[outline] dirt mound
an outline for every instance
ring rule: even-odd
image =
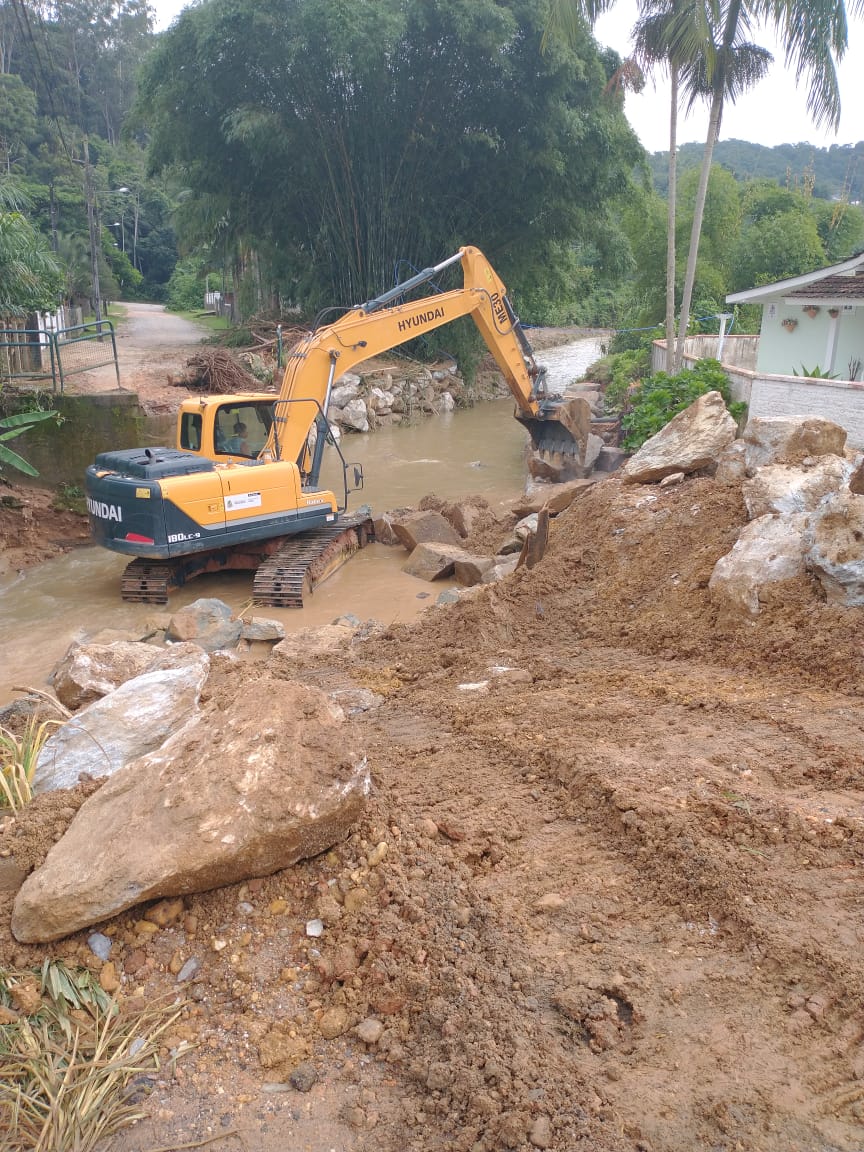
[[[664,658],[721,658],[730,667],[793,669],[816,681],[857,693],[864,691],[864,651],[860,637],[864,611],[827,606],[818,584],[808,576],[781,584],[755,620],[723,617],[712,603],[707,584],[717,560],[731,549],[747,518],[740,488],[699,477],[669,488],[629,486],[613,479],[590,489],[552,524],[549,549],[542,563],[532,571],[521,570],[505,585],[457,605],[451,615],[435,617],[418,625],[425,637],[424,667],[436,663],[439,653],[435,641],[440,638],[441,659],[452,662],[459,649],[488,651],[541,644],[624,646]]]

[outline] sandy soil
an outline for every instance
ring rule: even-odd
[[[182,915],[157,932],[142,928],[138,911],[102,927],[113,940],[124,1003],[179,989],[171,970],[193,955],[201,962],[182,1019],[166,1043],[164,1069],[143,1086],[151,1118],[109,1145],[114,1152],[136,1152],[214,1138],[206,1147],[276,1152],[285,1148],[485,1152],[502,1149],[851,1152],[864,1146],[864,1036],[861,902],[862,612],[827,608],[809,581],[792,582],[752,626],[718,618],[707,593],[708,575],[745,520],[738,491],[696,478],[669,490],[624,487],[614,479],[590,491],[554,523],[549,552],[538,568],[331,657],[300,660],[292,675],[328,690],[351,682],[382,694],[382,707],[354,720],[369,751],[375,787],[368,815],[354,837],[325,856],[267,879],[186,900]],[[33,867],[67,825],[81,796],[72,793],[41,799],[1,836],[18,866]],[[214,696],[255,689],[256,666],[218,668],[208,689]],[[1,912],[0,963],[36,964],[44,951],[14,944]],[[82,934],[55,947],[56,954],[99,968]],[[350,1029],[370,1016],[384,1024],[380,1038],[367,1046]],[[305,922],[318,914],[327,925],[320,940],[305,937]],[[195,1044],[176,1064],[170,1053]]]

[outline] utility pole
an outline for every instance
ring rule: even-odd
[[[97,328],[97,332],[101,337],[102,314],[98,259],[99,246],[98,213],[90,163],[88,139],[85,134],[84,141],[85,195],[87,210],[91,265],[91,274],[94,303],[94,312]]]
[[[58,250],[57,207],[54,182],[52,178],[49,186],[50,196],[50,216],[51,244],[53,253],[57,256]]]

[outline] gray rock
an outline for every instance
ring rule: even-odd
[[[619,448],[611,446],[603,445],[598,454],[595,464],[595,470],[600,472],[611,473],[616,471],[623,465],[627,458],[627,454]]]
[[[335,419],[339,424],[358,432],[364,433],[369,431],[368,409],[365,402],[362,398],[358,397],[349,401],[339,410],[334,413]]]
[[[737,424],[729,413],[719,392],[713,391],[700,397],[686,409],[678,414],[638,450],[623,467],[622,478],[629,483],[654,483],[675,472],[687,474],[698,471],[715,469],[721,453],[737,436]]]
[[[802,415],[801,416],[757,417],[750,419],[742,437],[746,449],[745,461],[748,475],[753,475],[758,468],[774,464],[798,464],[806,457],[829,455],[843,456],[847,435],[844,428],[822,417]]]
[[[354,1034],[365,1044],[374,1045],[378,1043],[384,1031],[384,1026],[381,1021],[373,1017],[369,1017],[357,1024],[353,1030]]]
[[[308,1062],[303,1062],[296,1067],[289,1075],[289,1083],[295,1090],[305,1093],[309,1091],[317,1083],[319,1078],[316,1070],[313,1065]]]
[[[272,649],[270,660],[286,661],[292,666],[298,657],[335,651],[343,642],[351,640],[359,629],[345,624],[335,624],[305,629],[290,633]]]
[[[232,610],[226,603],[214,598],[203,598],[195,601],[172,615],[166,633],[166,641],[192,641],[208,652],[235,648],[242,634],[243,622],[234,617]]]
[[[339,710],[320,691],[283,680],[258,680],[250,693],[238,669],[236,692],[227,700],[212,701],[157,751],[126,766],[83,803],[65,834],[19,891],[13,908],[12,931],[22,943],[55,940],[143,902],[211,889],[272,873],[325,850],[346,836],[360,817],[369,788],[369,768]]]
[[[520,541],[524,541],[529,535],[536,533],[538,525],[538,513],[531,513],[518,522],[515,527],[514,532],[516,536]]]
[[[199,649],[194,661],[187,658],[180,668],[151,671],[130,680],[109,694],[78,712],[47,740],[38,758],[33,785],[34,792],[39,793],[74,786],[83,774],[98,777],[112,775],[137,758],[160,747],[164,741],[196,715],[200,694],[209,672],[210,657]]]
[[[449,391],[443,391],[438,398],[437,405],[439,412],[444,413],[452,412],[456,406],[455,400]]]
[[[112,946],[112,941],[106,936],[101,933],[95,932],[88,936],[87,940],[87,944],[93,954],[104,963],[108,961]]]
[[[402,569],[405,573],[427,581],[432,581],[452,575],[458,562],[465,566],[462,570],[467,572],[467,567],[482,562],[483,558],[476,557],[456,545],[432,543],[418,544],[413,551]]]
[[[493,566],[484,573],[482,580],[483,584],[497,583],[511,574],[516,570],[519,558],[518,555],[513,555],[503,560],[499,559]]]
[[[460,592],[456,589],[446,589],[439,594],[436,600],[436,604],[444,606],[453,604],[458,602],[460,598]]]
[[[864,497],[844,490],[826,496],[810,517],[805,537],[807,567],[818,579],[829,603],[848,607],[864,605]]]
[[[785,514],[808,513],[814,511],[821,500],[829,493],[847,487],[855,467],[852,463],[834,454],[817,458],[808,458],[802,466],[771,465],[757,469],[753,477],[743,483],[743,495],[750,519],[773,513]]]
[[[278,641],[285,638],[285,629],[281,622],[265,618],[254,618],[250,621],[243,620],[241,636],[243,640],[265,642]]]
[[[180,970],[177,976],[177,982],[182,983],[186,982],[194,977],[200,969],[200,962],[197,958],[193,956],[186,961]]]
[[[357,398],[360,390],[360,380],[356,377],[356,382],[352,381],[335,385],[331,392],[330,403],[330,413],[334,409],[340,409],[346,406],[348,403]]]
[[[805,545],[803,536],[806,520],[803,516],[774,517],[764,516],[754,520],[743,528],[732,551],[718,560],[709,582],[709,588],[712,600],[720,609],[730,613],[748,616],[758,616],[763,590],[769,586],[805,574]]]

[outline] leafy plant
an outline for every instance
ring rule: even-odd
[[[145,1116],[135,1103],[133,1085],[135,1078],[158,1068],[158,1049],[162,1035],[178,1016],[181,1008],[163,1003],[149,1004],[142,1012],[121,1012],[88,971],[71,969],[59,961],[46,959],[38,975],[31,971],[0,971],[0,1004],[6,1008],[0,1028],[0,1130],[4,1135],[3,1148],[13,1152],[89,1152],[109,1137]]]
[[[61,511],[70,511],[81,513],[86,513],[85,492],[79,485],[69,484],[62,484],[58,490],[57,495],[53,503],[54,508]]]
[[[816,379],[839,379],[838,374],[825,372],[818,364],[811,369],[802,364],[800,372],[793,368],[793,375],[797,377]]]
[[[625,414],[622,420],[624,435],[622,446],[628,451],[634,451],[662,428],[676,415],[709,391],[719,391],[731,414],[738,420],[746,408],[744,404],[732,402],[727,376],[716,360],[705,359],[674,377],[661,371],[645,379],[631,395],[631,410]]]
[[[38,476],[38,470],[22,457],[9,448],[5,447],[3,442],[14,438],[24,433],[37,423],[47,419],[61,419],[56,411],[34,411],[30,410],[0,418],[0,471],[6,464],[25,474],[32,476]]]
[[[26,722],[22,733],[18,735],[0,724],[0,808],[11,808],[14,813],[27,806],[32,798],[32,784],[39,756],[45,743],[52,733],[51,729],[62,725],[66,720],[41,719],[33,714]],[[70,714],[58,701],[54,703],[68,718]]]

